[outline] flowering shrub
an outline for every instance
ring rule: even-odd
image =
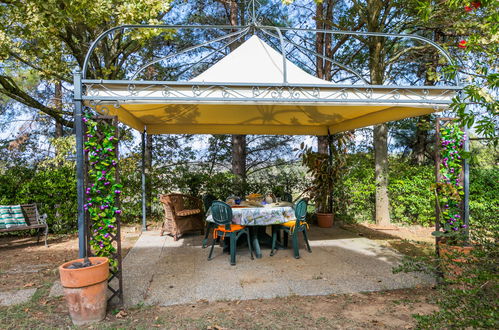
[[[458,243],[465,238],[466,225],[463,220],[462,216],[461,197],[464,194],[461,180],[462,176],[462,168],[464,153],[464,145],[465,133],[462,131],[457,123],[447,123],[442,126],[440,130],[441,138],[440,154],[441,160],[439,167],[441,178],[437,183],[436,188],[437,199],[441,213],[440,226],[441,224],[441,231],[434,231],[433,235],[439,237],[445,237],[449,243]]]
[[[113,269],[117,267],[117,261],[111,258],[116,251],[116,247],[112,244],[112,240],[117,234],[117,215],[121,214],[121,210],[117,207],[119,196],[122,186],[117,182],[116,169],[118,160],[116,151],[118,140],[115,134],[115,127],[103,121],[96,121],[88,111],[84,116],[83,120],[86,124],[86,140],[84,146],[84,150],[87,154],[88,160],[88,178],[87,187],[85,192],[87,201],[84,207],[90,216],[92,227],[89,229],[92,230],[90,241],[90,245],[95,255],[110,258],[110,264]]]

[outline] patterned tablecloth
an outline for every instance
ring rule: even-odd
[[[283,223],[290,221],[296,220],[294,210],[292,207],[286,206],[288,207],[275,207],[269,208],[265,207],[247,208],[233,208],[232,211],[233,215],[232,222],[236,224],[248,226],[264,226]],[[207,221],[213,222],[211,213],[207,217]]]

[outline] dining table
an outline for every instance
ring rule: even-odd
[[[234,205],[232,208],[232,223],[249,227],[252,245],[254,251],[257,258],[261,258],[262,256],[260,244],[262,240],[271,245],[271,237],[265,233],[266,226],[280,224],[290,221],[295,221],[296,219],[294,210],[292,206],[281,206],[278,204],[273,204],[260,207],[244,206]],[[206,220],[210,222],[214,222],[211,213],[208,211]]]

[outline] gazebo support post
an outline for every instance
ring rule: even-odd
[[[141,178],[142,186],[141,184],[142,196],[142,231],[147,231],[146,220],[147,213],[146,186],[146,175],[145,170],[146,166],[145,163],[145,151],[146,135],[146,131],[144,128],[144,130],[141,134]]]
[[[77,187],[77,209],[79,248],[79,257],[82,258],[86,257],[86,229],[84,207],[85,200],[84,185],[84,163],[83,138],[84,126],[82,118],[83,114],[81,74],[81,72],[75,72],[74,77],[74,102],[75,106],[74,115],[74,124],[76,140],[76,165]]]
[[[470,190],[469,183],[470,185],[469,174],[469,160],[467,156],[464,160],[463,169],[464,171],[463,176],[463,187],[464,191],[463,202],[463,209],[464,223],[466,226],[465,230],[466,234],[466,238],[469,242],[469,200]],[[464,129],[465,134],[464,149],[468,155],[470,150],[469,129],[466,125]]]

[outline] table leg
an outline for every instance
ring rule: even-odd
[[[256,258],[260,259],[262,256],[261,250],[258,237],[258,232],[257,228],[253,227],[250,227],[250,232],[253,248]]]

